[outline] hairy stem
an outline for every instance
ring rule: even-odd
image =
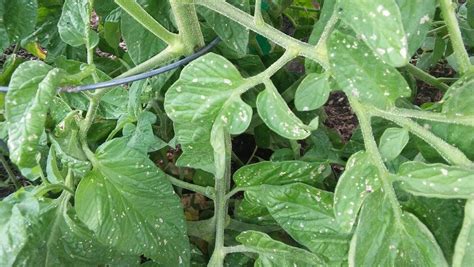
[[[205,187],[194,184],[189,183],[171,176],[167,176],[168,180],[174,185],[180,187],[184,189],[190,190],[203,195],[211,199],[215,199],[215,195],[214,188],[210,187]]]
[[[377,168],[379,173],[382,186],[384,192],[388,197],[397,220],[401,220],[401,211],[395,192],[389,179],[389,173],[385,165],[378,149],[377,145],[373,136],[373,132],[371,124],[371,116],[367,109],[362,106],[356,99],[349,98],[351,106],[356,114],[357,118],[358,118],[363,137],[364,142],[366,149],[370,156],[373,162]]]
[[[118,76],[117,78],[121,78],[126,77],[144,72],[155,68],[158,66],[163,65],[185,54],[183,48],[177,47],[168,46],[168,47],[149,59],[130,69]]]
[[[135,1],[125,0],[115,0],[116,3],[126,12],[145,28],[149,30],[149,31],[169,45],[171,45],[177,41],[178,35],[169,31],[158,22],[147,12],[142,7],[142,6]]]
[[[265,37],[282,47],[287,49],[291,47],[298,49],[298,55],[306,57],[317,62],[327,69],[329,65],[327,59],[328,58],[325,46],[313,46],[298,40],[287,35],[273,27],[265,23],[261,25],[256,24],[254,17],[246,13],[230,4],[223,1],[207,0],[198,1],[198,4],[202,5],[231,19]]]
[[[472,126],[474,127],[474,116],[449,116],[445,114],[425,111],[412,109],[395,108],[391,110],[383,110],[377,109],[375,114],[378,115],[389,116],[393,116],[419,119],[446,123],[459,125]]]
[[[15,189],[17,189],[18,190],[21,186],[16,176],[13,171],[10,167],[3,154],[0,153],[0,161],[8,175],[8,179],[14,184]]]
[[[204,46],[204,41],[198,18],[196,13],[194,1],[192,0],[170,0],[171,9],[175,18],[178,29],[179,30],[180,42],[185,48],[186,53],[190,54],[197,48]]]
[[[446,92],[449,88],[449,86],[444,83],[428,73],[415,66],[411,64],[407,64],[404,68],[416,78],[435,87],[443,92]]]
[[[459,65],[459,69],[462,74],[467,72],[471,67],[469,56],[465,48],[462,38],[461,33],[455,12],[455,8],[453,4],[452,0],[439,0],[439,3],[442,14],[447,27],[452,45],[453,46],[454,54]]]
[[[226,219],[228,212],[228,204],[226,196],[227,191],[229,190],[231,177],[231,158],[230,156],[232,148],[231,138],[229,133],[225,129],[224,132],[225,160],[225,170],[224,177],[215,177],[215,201],[214,199],[215,212],[214,216],[215,222],[215,242],[214,251],[211,257],[210,261],[209,266],[214,266],[218,267],[223,266],[225,256],[224,239],[224,232],[226,225]]]
[[[471,166],[472,168],[472,162],[457,148],[451,145],[442,139],[435,135],[430,131],[408,118],[400,117],[397,115],[375,109],[368,111],[375,115],[393,122],[405,128],[426,142],[439,152],[443,158],[452,165]]]

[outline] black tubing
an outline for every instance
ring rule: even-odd
[[[61,88],[60,91],[64,92],[73,93],[77,93],[77,92],[93,90],[111,87],[149,78],[169,71],[177,68],[181,66],[185,65],[194,60],[200,57],[208,52],[220,42],[220,38],[216,37],[213,41],[195,53],[191,55],[172,63],[156,69],[146,72],[122,78],[113,79],[111,80],[94,84],[71,87]],[[0,86],[0,92],[8,92],[8,87]]]

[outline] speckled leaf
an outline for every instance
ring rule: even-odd
[[[266,184],[275,185],[281,185],[296,182],[301,182],[310,184],[314,184],[320,182],[324,179],[323,172],[329,167],[328,164],[320,163],[312,163],[300,161],[285,161],[277,162],[266,161],[244,166],[237,170],[233,175],[233,179],[237,186],[250,186]]]
[[[463,225],[460,233],[456,242],[455,251],[453,258],[453,266],[461,266],[466,267],[474,265],[474,200],[471,199],[466,202],[465,209]]]
[[[334,194],[334,209],[336,220],[344,231],[350,233],[356,220],[360,208],[368,195],[372,192],[380,188],[380,182],[377,168],[372,163],[370,155],[363,150],[352,155],[347,162],[344,172],[339,179]]]
[[[278,92],[274,85],[271,82],[266,84],[266,89],[260,93],[257,98],[257,109],[259,115],[268,127],[281,136],[293,140],[299,140],[307,138],[311,133],[312,128],[304,124],[290,109],[282,97]]]
[[[258,253],[259,257],[256,261],[254,266],[259,267],[288,266],[308,267],[318,265],[325,265],[325,260],[318,256],[303,249],[294,247],[273,239],[271,237],[264,233],[253,231],[244,231],[236,237],[237,241],[241,243],[246,247],[253,250]]]
[[[323,74],[312,73],[305,77],[304,79],[298,87],[296,91],[295,98],[295,105],[298,111],[307,111],[314,110],[324,105],[328,99],[331,91],[329,80],[329,76],[327,73]]]
[[[91,11],[89,7],[89,0],[65,0],[61,17],[58,23],[58,29],[61,39],[68,44],[75,47],[87,44],[87,42],[89,47],[93,47],[97,45],[99,41],[98,34],[90,28],[90,21]]]
[[[398,157],[409,141],[409,133],[407,129],[401,128],[389,128],[384,131],[381,137],[379,143],[379,150],[384,161],[389,161],[393,160]]]
[[[429,197],[444,198],[474,198],[474,171],[460,167],[444,165],[445,164],[427,164],[419,162],[408,162],[401,165],[398,174],[401,187],[412,194]]]
[[[217,122],[223,127],[226,127],[231,134],[239,134],[245,131],[249,125],[252,115],[252,108],[240,99],[240,95],[245,87],[245,81],[235,67],[227,60],[221,56],[209,53],[184,68],[179,79],[167,92],[165,98],[165,110],[174,123],[175,133],[177,141],[181,145],[183,153],[178,160],[178,165],[202,169],[214,174],[214,151],[211,142],[211,131]],[[215,127],[214,134],[220,132]]]
[[[332,72],[337,82],[346,94],[357,99],[365,104],[372,105],[381,108],[388,108],[394,106],[395,100],[401,97],[410,97],[411,91],[407,83],[403,77],[395,68],[383,63],[368,49],[364,43],[349,35],[336,31],[331,36],[329,41],[330,61],[333,70]]]
[[[202,14],[207,23],[225,43],[227,47],[236,52],[239,56],[243,56],[247,54],[247,48],[249,40],[249,30],[245,27],[238,23],[218,13],[206,8],[202,7],[198,7],[197,9],[200,14]],[[247,13],[249,12],[250,8],[248,0],[232,0],[227,2],[232,4]]]
[[[133,62],[137,65],[157,54],[166,47],[166,43],[159,38],[143,26],[128,14],[126,12],[122,12],[121,27],[122,35],[127,45],[128,52]],[[137,2],[156,20],[165,27],[170,28],[171,24],[169,13],[170,11],[169,1],[141,0]]]
[[[425,224],[435,237],[443,252],[447,261],[452,262],[456,240],[462,225],[464,214],[465,201],[457,199],[446,199],[428,198],[419,196],[415,196],[408,193],[404,193],[402,189],[396,192],[400,197],[400,203],[405,211],[409,212],[419,218],[421,222]]]
[[[265,205],[271,215],[285,231],[289,233],[296,241],[305,246],[313,252],[326,257],[331,261],[342,262],[346,259],[349,243],[349,236],[345,234],[335,220],[333,206],[333,194],[310,186],[305,184],[296,183],[282,186],[264,185],[254,189],[246,191],[246,195],[254,199],[261,205]]]
[[[264,185],[284,185],[296,182],[300,182],[312,185],[315,185],[326,177],[325,170],[329,170],[328,164],[324,163],[318,163],[314,162],[310,163],[301,161],[283,161],[279,162],[262,162],[242,167],[235,172],[233,178],[237,186],[247,186]],[[264,217],[269,215],[265,207],[258,204],[258,199],[253,198],[253,195],[245,194],[245,197],[237,208],[236,213],[239,218],[252,221],[256,219],[261,223],[265,221]]]
[[[17,68],[13,75],[9,85],[10,89],[6,95],[5,112],[6,120],[8,124],[8,132],[9,136],[8,143],[11,161],[20,167],[30,168],[37,165],[37,157],[39,153],[40,138],[44,132],[46,117],[50,103],[56,92],[60,79],[60,74],[58,69],[51,70],[51,67],[39,61],[30,61],[24,63]]]
[[[189,264],[189,244],[187,239],[183,213],[180,203],[165,175],[145,154],[127,147],[127,138],[112,140],[100,146],[96,152],[96,161],[93,169],[86,177],[82,179],[76,191],[76,207],[79,218],[94,232],[101,241],[123,252],[137,254],[143,254],[164,266],[183,266]]]
[[[346,24],[351,26],[355,31],[366,42],[368,46],[386,62],[395,67],[400,67],[408,64],[408,46],[400,12],[395,0],[360,0],[356,1],[339,1],[342,11],[342,17]]]
[[[68,203],[69,198],[62,196],[56,200],[44,199],[40,201],[31,194],[23,191],[15,194],[0,203],[0,266],[59,266],[63,265],[74,266],[85,266],[115,264],[137,264],[138,256],[133,257],[121,254],[100,243],[94,238],[93,234],[77,217],[73,209]]]
[[[349,259],[349,266],[448,266],[443,254],[436,241],[429,230],[414,216],[410,213],[404,212],[401,217],[396,217],[390,201],[385,193],[379,190],[368,196],[361,211],[358,224],[350,246]]]
[[[401,17],[408,43],[408,56],[412,56],[420,47],[425,39],[428,32],[432,27],[431,22],[433,17],[436,10],[437,2],[436,0],[395,0],[400,9]]]
[[[453,116],[461,116],[474,115],[474,105],[471,103],[474,103],[474,74],[468,74],[452,86],[450,88],[445,94],[443,103],[442,112],[448,115]]]

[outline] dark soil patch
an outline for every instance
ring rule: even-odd
[[[426,103],[437,102],[441,100],[444,94],[443,92],[436,88],[422,81],[417,80],[417,84],[418,90],[415,96],[414,100],[414,104],[420,106]],[[453,78],[457,73],[445,63],[441,62],[429,70],[429,73],[435,77]]]
[[[344,93],[340,92],[333,92],[325,106],[325,111],[327,115],[327,120],[323,123],[328,127],[338,132],[344,142],[346,142],[351,138],[353,131],[357,128],[358,124],[357,118],[353,112],[350,106],[347,98]]]

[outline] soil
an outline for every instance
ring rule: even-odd
[[[436,88],[432,86],[421,81],[417,81],[418,91],[416,95],[414,100],[414,104],[420,106],[425,103],[433,102],[437,102],[441,100],[443,96],[443,92]],[[456,72],[452,69],[447,67],[446,63],[441,62],[429,70],[430,74],[436,77],[452,78],[456,76]]]
[[[323,123],[328,127],[338,132],[344,142],[346,142],[351,138],[353,131],[357,128],[358,124],[357,118],[353,112],[350,106],[347,98],[345,94],[341,92],[333,92],[330,97],[324,108],[327,115],[327,120]]]

